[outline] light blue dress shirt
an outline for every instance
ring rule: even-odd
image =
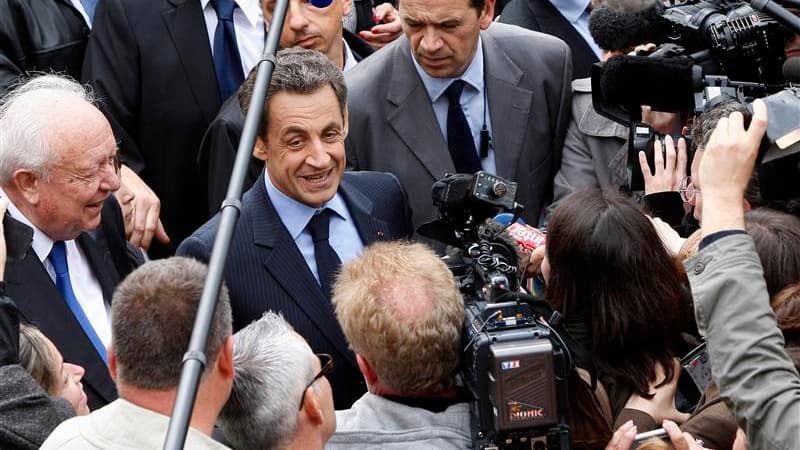
[[[286,195],[275,187],[271,181],[269,176],[267,172],[264,177],[267,194],[279,217],[297,246],[311,272],[319,284],[319,277],[314,252],[314,245],[310,232],[305,228],[314,215],[326,208],[331,209],[335,214],[330,215],[329,242],[343,263],[351,260],[360,255],[364,246],[343,197],[338,193],[321,208],[314,208],[304,204]]]
[[[472,61],[460,78],[436,78],[429,76],[412,56],[412,60],[432,103],[434,113],[446,143],[447,140],[447,117],[449,102],[445,92],[452,82],[457,79],[461,78],[466,83],[460,99],[461,106],[469,124],[475,145],[476,151],[480,152],[480,132],[485,123],[490,136],[492,136],[492,129],[484,79],[484,60],[481,40],[479,36],[475,54]],[[482,170],[496,174],[495,152],[490,145],[487,157],[481,159]]]
[[[586,10],[590,3],[590,0],[549,0],[550,2],[584,39],[589,46],[600,60],[602,60],[602,49],[596,44],[589,31],[589,14]]]

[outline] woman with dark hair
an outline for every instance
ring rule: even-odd
[[[553,307],[563,313],[566,327],[572,336],[591,353],[596,374],[608,392],[614,418],[621,411],[632,392],[650,399],[650,384],[657,380],[657,365],[663,366],[667,384],[675,375],[674,360],[683,350],[681,331],[686,329],[691,319],[690,303],[683,273],[666,251],[651,223],[634,201],[615,192],[583,191],[572,194],[559,204],[550,218],[545,259],[542,264],[542,273],[547,284],[546,297]]]
[[[770,298],[774,298],[782,289],[788,285],[800,282],[800,218],[767,208],[757,208],[745,213],[745,224],[747,233],[753,238],[757,252],[761,261]]]

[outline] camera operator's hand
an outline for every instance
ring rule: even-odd
[[[679,113],[666,112],[660,111],[655,111],[648,105],[641,105],[642,117],[642,122],[647,124],[654,130],[659,133],[664,135],[675,134],[681,131],[682,128],[681,117]]]
[[[654,155],[655,173],[651,172],[645,153],[646,152],[640,151],[638,156],[640,166],[643,176],[645,188],[645,194],[650,194],[660,192],[678,191],[681,180],[686,175],[687,157],[687,149],[685,139],[681,138],[678,140],[677,153],[672,136],[667,135],[664,139],[664,144],[662,145],[661,140],[656,140],[654,148]]]
[[[744,230],[744,213],[743,200],[744,192],[751,176],[762,138],[767,128],[767,106],[762,100],[756,100],[753,104],[753,115],[749,129],[745,130],[742,113],[734,112],[729,117],[720,119],[706,146],[699,170],[700,177],[702,181],[703,213],[702,231],[704,236],[723,230]]]
[[[679,423],[686,421],[690,415],[677,410],[675,404],[675,398],[681,366],[678,359],[673,359],[673,377],[668,383],[664,383],[666,377],[663,368],[660,364],[656,364],[656,376],[655,381],[650,384],[649,391],[655,395],[650,399],[646,399],[635,393],[632,394],[626,403],[625,408],[635,409],[647,413],[657,422],[669,420]]]
[[[662,424],[663,429],[666,431],[675,450],[709,450],[702,446],[702,442],[695,439],[693,437],[690,433],[681,431],[677,424],[668,420],[664,420]]]
[[[615,431],[605,450],[628,450],[633,442],[637,433],[637,428],[633,422],[634,421],[629,420]]]

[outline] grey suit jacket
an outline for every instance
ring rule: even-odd
[[[706,336],[713,375],[722,397],[728,400],[739,423],[744,425],[751,449],[800,449],[800,378],[793,362],[784,351],[784,341],[772,311],[760,261],[751,238],[743,233],[724,237],[712,243],[684,262],[693,292],[698,329]]]
[[[384,450],[466,450],[472,448],[470,425],[470,404],[465,402],[454,403],[441,412],[433,412],[423,408],[410,406],[367,392],[347,410],[337,410],[336,415],[337,430],[325,446],[325,450],[368,450],[378,448]]]
[[[486,30],[481,32],[488,103],[492,124],[497,174],[521,183],[516,200],[527,208],[523,216],[528,223],[537,223],[541,209],[550,201],[553,178],[558,167],[564,137],[569,118],[571,69],[570,51],[564,42],[550,36],[506,24],[494,23]],[[361,62],[346,74],[349,91],[350,131],[347,141],[348,166],[353,169],[392,172],[400,179],[408,193],[412,208],[415,228],[437,216],[431,200],[431,187],[434,181],[455,170],[444,138],[436,120],[430,100],[413,64],[408,39],[402,37],[395,42]]]
[[[573,94],[571,118],[567,131],[559,170],[554,180],[554,204],[573,192],[582,188],[595,188],[615,190],[628,183],[627,166],[627,147],[629,128],[599,114],[592,105],[591,79],[585,78],[572,81]]]

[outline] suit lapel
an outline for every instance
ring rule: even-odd
[[[253,204],[249,218],[253,231],[253,242],[266,270],[273,276],[287,294],[316,326],[320,333],[326,336],[343,355],[349,355],[346,340],[336,319],[333,307],[323,293],[296,245],[281,221],[267,195],[262,172],[255,185],[246,195],[243,204]],[[355,366],[355,362],[349,358],[345,358]]]
[[[531,150],[522,148],[528,124],[533,98],[533,92],[518,86],[523,72],[507,55],[491,34],[485,31],[481,35],[483,45],[484,61],[484,76],[486,85],[490,116],[492,123],[492,140],[495,153],[497,174],[502,177],[512,178],[516,176],[519,157],[521,152]]]
[[[86,258],[93,273],[97,279],[103,293],[104,301],[110,305],[114,288],[119,282],[115,267],[110,255],[100,240],[100,236],[95,233],[81,233],[76,240],[77,245],[81,248]]]
[[[199,107],[208,123],[212,121],[219,109],[221,102],[219,95],[211,50],[208,41],[205,24],[200,2],[196,0],[167,0],[171,7],[161,14],[168,30],[184,71],[188,83]]]
[[[569,46],[573,53],[577,52],[582,54],[586,54],[591,59],[597,60],[596,55],[584,38],[564,16],[549,2],[530,1],[526,3],[532,12],[540,26],[541,32],[562,38]]]
[[[402,43],[390,49],[396,54],[393,60],[395,65],[386,99],[390,104],[386,119],[389,124],[398,134],[408,148],[429,172],[432,178],[436,179],[447,173],[454,173],[455,169],[428,95],[411,60],[410,48],[405,37],[401,37]]]
[[[347,205],[352,218],[355,223],[357,230],[364,246],[367,246],[377,241],[383,241],[389,239],[388,231],[389,231],[388,223],[380,218],[374,216],[373,205],[372,201],[358,190],[348,178],[350,174],[345,173],[340,185],[339,192],[343,197]]]
[[[6,265],[7,294],[16,302],[24,320],[31,322],[38,327],[55,343],[65,360],[83,366],[87,371],[82,381],[107,402],[113,401],[117,396],[115,386],[110,377],[107,367],[100,357],[69,309],[38,257],[31,247],[33,233],[29,227],[7,216],[4,222],[8,246],[8,259]],[[95,407],[101,405],[89,405]]]

